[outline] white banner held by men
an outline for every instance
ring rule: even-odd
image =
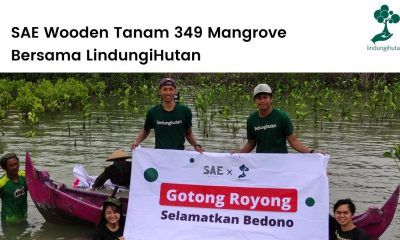
[[[133,155],[133,169],[127,217],[124,235],[129,240],[208,239],[278,239],[282,240],[303,239],[328,239],[328,221],[329,203],[328,182],[326,171],[329,157],[319,154],[255,154],[203,153],[174,150],[165,150],[138,148]]]

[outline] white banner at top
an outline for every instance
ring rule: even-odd
[[[191,2],[180,0],[151,0],[143,1],[121,0],[114,3],[102,0],[92,1],[57,1],[44,0],[36,1],[21,0],[17,1],[2,1],[0,19],[0,72],[395,72],[399,71],[398,61],[400,52],[400,1],[356,0],[321,1],[317,0],[300,1],[286,0],[274,1],[256,0],[248,1],[228,0]]]
[[[328,240],[328,221],[329,203],[328,182],[326,171],[329,157],[319,154],[264,154],[254,153],[246,154],[208,153],[200,154],[196,152],[138,148],[133,155],[133,166],[127,218],[124,235],[129,240],[208,239],[236,239],[240,240],[269,239],[285,240],[302,239],[312,240],[317,239]]]

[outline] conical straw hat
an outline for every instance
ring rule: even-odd
[[[129,154],[126,152],[120,149],[118,149],[112,153],[107,159],[106,161],[111,161],[119,159],[126,159],[130,158]]]

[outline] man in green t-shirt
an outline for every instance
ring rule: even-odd
[[[0,178],[0,197],[2,202],[1,213],[1,219],[2,223],[13,223],[24,222],[27,217],[27,187],[25,175],[25,171],[19,170],[19,160],[15,153],[5,153],[0,159],[0,164],[2,169],[7,172]]]
[[[285,142],[288,141],[291,147],[297,151],[303,153],[311,153],[315,151],[307,147],[299,141],[294,133],[291,121],[287,113],[281,110],[272,107],[273,99],[272,90],[268,84],[260,84],[254,89],[253,98],[257,106],[258,110],[250,115],[247,120],[247,141],[243,147],[238,151],[241,153],[250,153],[255,147],[257,153],[289,153]]]
[[[175,80],[171,78],[164,78],[159,81],[159,94],[162,100],[162,103],[155,106],[148,110],[144,126],[132,144],[130,149],[135,149],[149,134],[152,128],[155,132],[155,148],[160,149],[170,149],[183,150],[184,148],[185,138],[193,146],[195,150],[202,153],[204,150],[201,145],[197,144],[192,129],[192,112],[187,106],[175,103],[176,85]]]

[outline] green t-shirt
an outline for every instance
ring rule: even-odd
[[[20,170],[18,173],[19,179],[17,183],[16,183],[9,179],[7,175],[3,175],[0,179],[0,197],[2,201],[1,214],[1,218],[2,222],[21,222],[27,218],[27,190],[28,192],[25,176],[25,171]]]
[[[255,140],[256,144],[256,153],[287,153],[288,151],[286,144],[286,138],[293,134],[293,127],[290,119],[287,113],[278,109],[273,109],[271,113],[266,117],[260,117],[258,111],[253,113],[248,117],[247,122],[247,139],[251,140]]]
[[[192,127],[192,112],[186,105],[176,104],[174,109],[171,111],[165,111],[160,103],[150,109],[147,113],[144,127],[147,131],[154,128],[155,134],[155,148],[160,149],[172,149],[183,150],[185,141],[185,134],[188,129]]]

